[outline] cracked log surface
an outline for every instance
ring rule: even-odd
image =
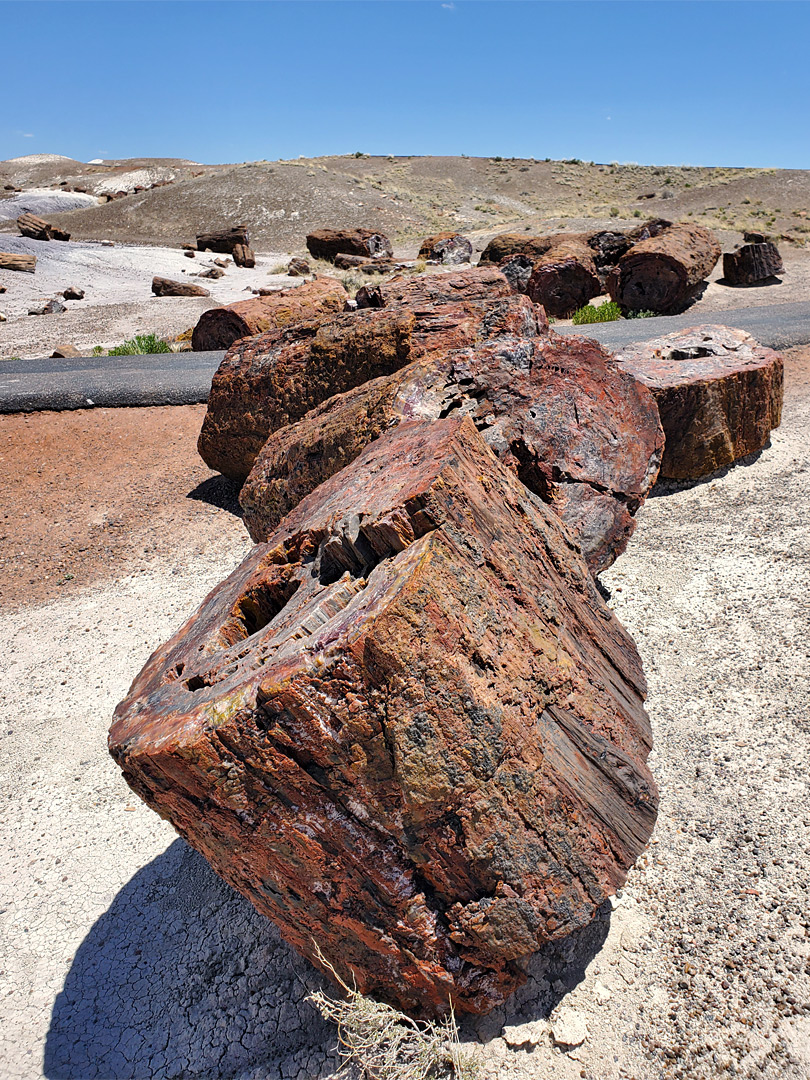
[[[203,313],[193,331],[192,348],[196,351],[227,349],[240,338],[254,336],[276,328],[281,328],[320,316],[343,311],[348,295],[342,284],[333,278],[322,278],[269,295],[256,297],[225,306],[212,308]]]
[[[477,301],[509,296],[512,290],[507,280],[496,267],[484,267],[471,268],[446,274],[426,275],[415,278],[398,275],[375,286],[363,286],[355,296],[359,308],[378,308],[403,304],[415,308],[442,302]]]
[[[651,742],[642,669],[634,644],[600,598],[581,557],[557,518],[498,461],[468,419],[402,424],[311,495],[213,592],[175,637],[155,652],[116,711],[109,747],[131,787],[207,857],[215,870],[278,924],[286,940],[317,964],[316,941],[345,978],[415,1014],[440,1014],[451,999],[458,1010],[485,1013],[523,982],[525,962],[540,946],[586,925],[608,895],[614,892],[649,839],[657,811],[657,788],[645,764]]]
[[[628,345],[616,353],[616,361],[622,369],[649,387],[656,399],[666,440],[659,475],[673,479],[698,479],[762,449],[768,444],[771,430],[780,425],[783,397],[783,359],[777,352],[759,345],[753,337],[738,329],[706,324],[648,341]]]
[[[438,301],[394,303],[380,310],[363,310],[297,324],[236,343],[226,355],[214,377],[198,445],[199,453],[210,467],[241,483],[246,479],[264,442],[273,431],[296,421],[327,398],[399,369],[420,357],[471,345],[501,333],[534,336],[545,331],[545,315],[526,298],[513,296],[503,275],[491,271],[503,285],[504,299],[484,288],[483,297],[450,303]]]
[[[371,442],[402,421],[469,415],[492,449],[529,489],[551,505],[573,533],[593,574],[607,568],[624,549],[635,526],[634,518],[655,481],[664,443],[654,398],[640,383],[616,368],[607,352],[592,340],[551,334],[542,336],[495,336],[480,345],[426,358],[324,403],[297,423],[273,433],[260,452],[239,497],[252,539],[265,540],[287,513],[316,486],[352,461]]]

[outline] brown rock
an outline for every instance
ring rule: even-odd
[[[245,245],[238,244],[233,247],[232,255],[235,265],[245,268],[255,268],[255,254],[252,248]]]
[[[51,354],[52,358],[71,358],[78,357],[82,355],[78,349],[72,345],[71,344],[57,346]]]
[[[228,229],[205,233],[197,234],[196,239],[197,250],[202,251],[209,250],[216,253],[232,255],[236,245],[249,246],[249,235],[247,225],[241,224]]]
[[[424,274],[417,277],[399,276],[375,286],[363,286],[356,295],[358,307],[383,307],[398,304],[406,304],[410,306],[459,301],[477,301],[509,296],[512,290],[503,274],[495,267],[476,267],[444,274]]]
[[[210,292],[202,287],[186,282],[178,282],[158,276],[153,277],[151,289],[153,294],[160,297],[171,296],[201,296],[206,297],[210,296]]]
[[[28,310],[28,315],[46,315],[64,313],[67,309],[63,303],[57,299],[51,299],[35,307]]]
[[[600,295],[603,289],[593,257],[593,252],[585,238],[575,235],[566,236],[564,234],[555,238],[555,243],[546,254],[539,257],[535,262],[526,289],[527,295],[535,302],[542,305],[547,314],[557,317],[568,317],[594,297]]]
[[[645,762],[651,742],[642,668],[634,645],[605,605],[558,520],[497,461],[468,420],[402,425],[320,488],[210,596],[173,639],[155,652],[117,709],[109,746],[131,788],[210,861],[215,870],[277,924],[287,941],[319,965],[318,944],[344,978],[412,1013],[431,1014],[490,1011],[525,980],[525,959],[543,945],[583,926],[618,887],[650,837],[657,811],[657,791]]]
[[[62,241],[69,241],[71,235],[46,221],[30,213],[25,213],[18,218],[16,223],[21,234],[30,238],[45,241],[53,240]]]
[[[2,285],[0,285],[0,294],[3,293],[5,293],[7,290],[6,286]]]
[[[192,249],[184,249],[183,253],[185,257],[193,259],[195,258],[195,251]]]
[[[210,467],[241,483],[246,479],[261,448],[271,432],[295,422],[326,399],[403,368],[412,361],[428,355],[437,356],[503,334],[526,336],[539,333],[544,325],[541,312],[525,298],[510,297],[502,300],[408,306],[400,304],[380,310],[361,310],[299,324],[286,330],[276,330],[236,343],[226,355],[213,379],[207,410],[198,444],[199,453]]]
[[[349,254],[339,252],[334,257],[333,261],[336,268],[345,270],[352,269],[363,265],[370,261],[368,256]]]
[[[681,222],[667,228],[659,234],[637,242],[608,276],[608,288],[612,299],[628,310],[651,310],[665,315],[681,311],[692,301],[701,283],[710,273],[720,256],[721,250],[714,233],[702,227]]]
[[[240,338],[251,337],[276,328],[284,328],[318,316],[342,311],[348,294],[342,284],[335,279],[325,277],[284,290],[274,290],[268,294],[223,307],[213,308],[203,313],[194,331],[192,344],[195,351],[227,349]]]
[[[71,285],[62,292],[63,298],[69,300],[82,300],[85,296],[85,291],[73,285]]]
[[[723,274],[727,283],[734,285],[746,285],[757,284],[782,273],[784,269],[781,256],[775,244],[771,242],[745,244],[735,252],[723,254]]]
[[[654,399],[648,390],[613,365],[609,354],[594,341],[577,337],[539,336],[543,327],[523,327],[517,335],[513,324],[476,347],[429,355],[386,377],[380,378],[324,402],[296,424],[274,431],[261,449],[240,495],[248,529],[255,541],[266,540],[284,516],[321,483],[357,457],[368,444],[398,424],[409,420],[469,415],[492,449],[532,492],[550,504],[572,531],[594,575],[607,567],[624,549],[635,525],[634,518],[656,478],[663,448],[663,436]]]
[[[657,402],[666,441],[660,471],[661,478],[695,479],[711,473],[767,446],[771,429],[780,425],[783,394],[783,360],[778,354],[759,345],[748,333],[722,326],[703,325],[619,349],[615,358],[620,367],[650,388]]]
[[[343,230],[327,229],[317,230],[306,236],[307,247],[312,257],[331,261],[339,253],[369,257],[390,257],[393,253],[391,242],[385,235],[365,228]]]
[[[523,234],[499,234],[491,239],[481,254],[479,264],[500,264],[504,259],[517,254],[528,255],[535,261],[550,250],[553,245],[553,238],[549,236],[534,237]]]
[[[458,233],[451,231],[445,231],[424,240],[419,251],[419,257],[447,265],[453,265],[470,262],[472,251],[472,245],[469,239]]]
[[[231,263],[232,259],[214,259],[213,262],[215,266],[225,269]]]
[[[29,255],[0,252],[0,269],[5,270],[33,273],[35,272],[37,258],[33,255]]]
[[[216,280],[224,276],[225,272],[221,267],[212,266],[205,270],[200,272],[196,276],[201,278],[212,279]]]
[[[287,268],[287,274],[290,276],[306,276],[310,275],[311,271],[309,264],[304,258],[293,257],[290,261]]]

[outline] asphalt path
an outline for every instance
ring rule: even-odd
[[[0,361],[0,413],[104,407],[195,404],[207,401],[213,375],[225,352],[184,352],[138,356]],[[555,326],[561,334],[579,334],[597,339],[609,347],[618,347],[631,342],[648,339],[702,323],[719,323],[747,331],[764,345],[780,350],[810,343],[810,301],[707,313],[621,321],[583,326]]]

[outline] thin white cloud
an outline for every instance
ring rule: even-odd
[[[441,8],[448,10],[455,10],[455,4],[451,2],[446,2],[441,4]]]
[[[26,138],[34,138],[35,136],[31,133],[22,133],[23,137]]]

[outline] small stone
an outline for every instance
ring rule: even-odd
[[[288,276],[306,276],[310,274],[311,270],[308,262],[302,258],[295,257],[290,260],[287,269]]]
[[[599,1004],[605,1004],[612,998],[612,991],[599,981],[594,986],[594,997]]]
[[[63,298],[67,300],[82,300],[85,296],[85,291],[73,285],[71,285],[64,290],[62,294]]]
[[[4,313],[0,312],[0,322],[5,322],[7,321],[7,317]]]
[[[521,1047],[535,1047],[545,1040],[549,1031],[547,1022],[540,1020],[536,1020],[526,1023],[506,1026],[502,1029],[501,1036],[506,1044],[513,1049]]]
[[[82,354],[75,346],[68,344],[57,346],[51,354],[52,358],[69,358],[78,357]]]
[[[562,1010],[551,1022],[552,1039],[555,1046],[562,1048],[575,1047],[584,1043],[588,1036],[588,1027],[582,1015],[570,1009]]]
[[[195,251],[190,249],[186,249],[183,253],[185,257],[192,259],[196,258],[195,257]]]

